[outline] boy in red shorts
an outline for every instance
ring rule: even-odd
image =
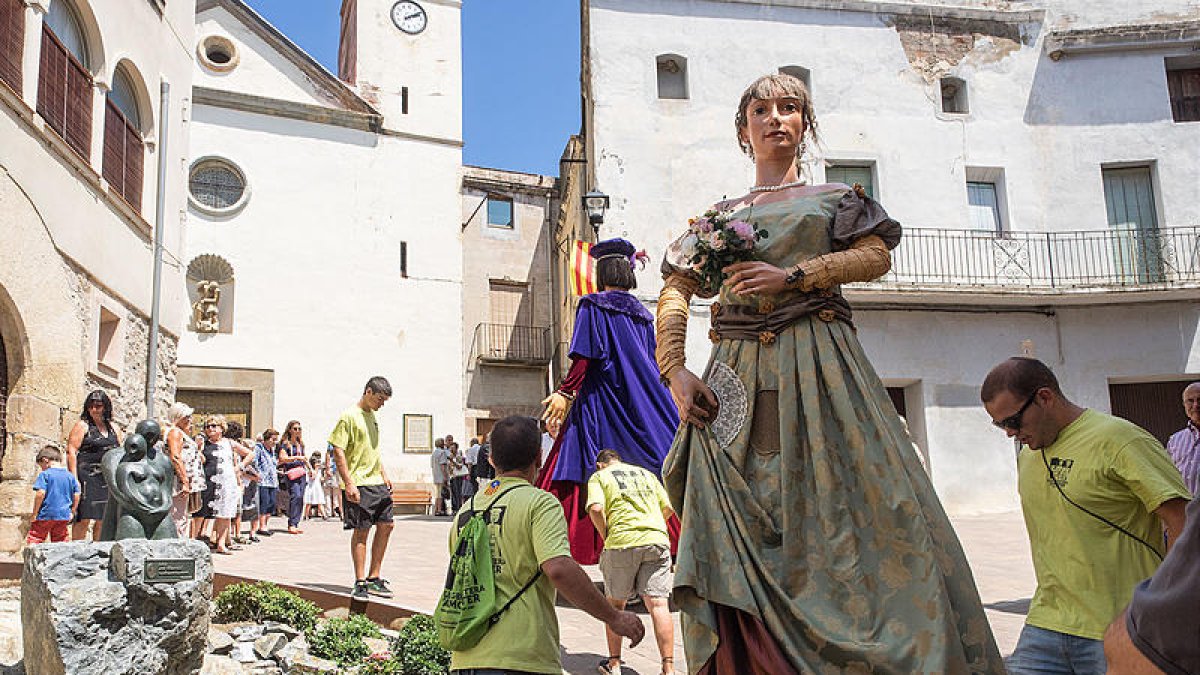
[[[69,526],[79,502],[81,491],[80,485],[75,476],[62,466],[62,452],[56,446],[48,445],[39,451],[36,460],[41,470],[34,482],[33,488],[35,495],[33,510],[34,517],[26,540],[26,544],[39,544],[45,542],[70,542],[70,530]]]

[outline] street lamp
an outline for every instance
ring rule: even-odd
[[[582,198],[584,208],[588,216],[588,220],[592,227],[597,238],[599,227],[604,219],[605,212],[609,206],[610,201],[609,196],[599,191],[593,190],[585,194]]]

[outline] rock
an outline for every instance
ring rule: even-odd
[[[79,542],[27,547],[24,552],[21,609],[25,669],[32,674],[55,675],[68,672],[79,675],[124,672],[152,675],[163,673],[187,673],[199,670],[203,664],[211,613],[212,569],[208,548],[199,541],[174,539],[153,541],[130,539],[113,542]],[[175,582],[148,582],[144,576],[150,560],[189,560],[195,563],[195,579]]]
[[[367,637],[363,639],[364,644],[369,648],[372,654],[384,654],[390,652],[390,644],[386,639]]]
[[[401,631],[410,619],[410,617],[401,617],[392,620],[389,625],[389,628],[395,631]]]
[[[232,659],[226,656],[208,654],[204,657],[203,664],[201,669],[199,675],[243,675],[244,671],[241,665]]]
[[[256,640],[264,634],[264,626],[253,624],[249,625],[240,626],[231,630],[230,635],[236,640],[240,642],[252,642]]]
[[[270,658],[288,644],[287,638],[281,634],[274,633],[265,635],[254,641],[254,652],[262,659],[266,659]]]
[[[254,649],[254,643],[244,641],[234,642],[234,648],[230,655],[235,660],[243,664],[251,663],[260,660]]]
[[[243,665],[243,671],[249,675],[282,675],[283,671],[278,667],[274,661],[264,660]]]
[[[313,656],[306,653],[298,656],[293,662],[288,670],[288,675],[313,675],[332,674],[339,673],[339,667],[335,662]]]
[[[308,654],[309,644],[303,635],[302,635],[290,642],[276,653],[274,658],[284,670],[289,670],[295,660],[299,655]]]
[[[399,631],[386,628],[379,628],[380,632],[385,639],[389,640],[393,640],[399,637]]]
[[[287,624],[274,621],[266,621],[263,625],[265,635],[274,633],[284,635],[289,641],[299,636],[302,632]]]
[[[350,615],[350,611],[348,607],[335,607],[324,612],[321,616],[326,619],[333,618],[347,619]]]
[[[224,655],[228,654],[232,651],[234,644],[233,638],[225,632],[210,626],[207,639],[207,652],[213,654]]]

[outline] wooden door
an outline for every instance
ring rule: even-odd
[[[1113,247],[1115,271],[1121,276],[1130,278],[1138,283],[1154,283],[1163,281],[1162,256],[1150,167],[1134,167],[1103,170],[1103,182],[1109,227],[1116,231]]]
[[[1109,384],[1111,413],[1128,420],[1147,430],[1165,445],[1171,434],[1183,428],[1187,422],[1182,403],[1182,392],[1193,379],[1183,379],[1174,381],[1158,382]]]

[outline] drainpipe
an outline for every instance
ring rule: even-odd
[[[170,87],[169,82],[163,81],[160,85],[159,129],[158,138],[158,176],[156,194],[156,215],[154,241],[153,284],[147,366],[146,393],[146,416],[152,419],[156,416],[154,404],[158,362],[157,353],[159,338],[159,326],[161,295],[163,249],[163,232],[165,216],[165,189],[167,169],[166,157],[167,153],[169,99]]]

